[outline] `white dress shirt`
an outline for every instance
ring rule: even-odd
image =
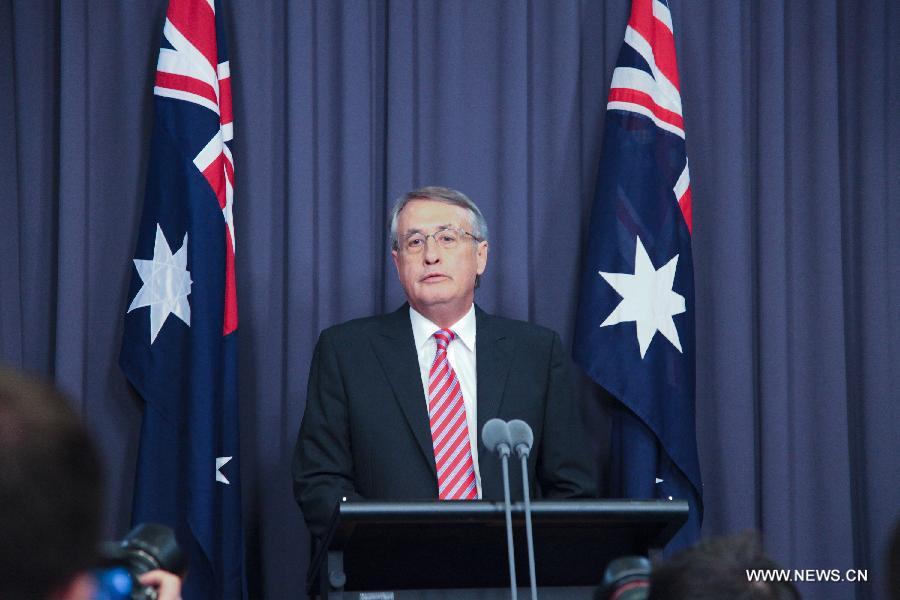
[[[476,342],[476,319],[473,305],[465,316],[449,328],[457,336],[448,346],[448,361],[455,372],[460,383],[465,407],[469,439],[475,474],[478,499],[483,498],[478,460]],[[442,328],[432,322],[410,306],[410,317],[419,364],[424,396],[427,410],[429,400],[427,391],[430,372],[436,353],[437,344],[433,335]]]

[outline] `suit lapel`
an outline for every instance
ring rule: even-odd
[[[496,318],[486,313],[476,306],[476,337],[477,405],[478,439],[485,423],[489,420],[498,416],[503,398],[503,394],[510,368],[514,345],[514,340],[506,335]]]
[[[431,433],[417,355],[409,314],[409,304],[404,304],[400,309],[386,316],[382,326],[371,338],[374,349],[415,438],[427,460],[436,479],[436,471]]]
[[[500,461],[485,448],[481,441],[481,432],[486,421],[499,416],[514,349],[514,340],[503,331],[502,321],[482,311],[476,305],[476,318],[477,402],[478,406],[477,413],[478,430],[477,435],[479,452],[478,456],[483,498],[494,500],[503,499],[502,477]]]

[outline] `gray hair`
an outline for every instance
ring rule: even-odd
[[[398,199],[393,206],[390,216],[390,243],[393,250],[399,250],[399,241],[397,233],[397,224],[399,214],[410,201],[417,200],[432,200],[464,208],[469,211],[471,218],[472,235],[479,241],[486,241],[488,237],[488,228],[486,220],[477,205],[463,193],[447,187],[429,186],[410,191]]]

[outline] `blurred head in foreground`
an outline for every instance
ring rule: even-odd
[[[94,563],[99,537],[102,495],[101,464],[96,450],[81,421],[61,394],[47,384],[0,368],[0,517],[0,598],[68,599],[90,597],[94,591],[92,579],[86,570]]]
[[[889,598],[892,600],[900,600],[900,520],[898,520],[894,527],[892,536],[889,542],[888,555],[888,584]]]
[[[763,553],[758,537],[750,532],[740,535],[703,540],[694,546],[677,554],[669,559],[653,565],[650,577],[649,600],[798,600],[801,596],[790,582],[773,582],[755,581],[750,571],[782,569],[777,563]]]

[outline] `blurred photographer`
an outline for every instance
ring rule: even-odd
[[[94,598],[97,586],[91,570],[96,564],[102,506],[102,467],[95,448],[82,423],[60,393],[44,383],[0,369],[0,541],[0,599],[44,599],[61,600]],[[176,575],[158,569],[140,576],[140,583],[155,588],[158,600],[176,600],[180,597],[181,581]]]
[[[650,576],[649,600],[800,600],[800,594],[790,582],[774,582],[752,581],[747,577],[747,570],[780,569],[779,565],[765,554],[757,536],[750,532],[741,534],[704,540],[664,561],[653,565]]]

